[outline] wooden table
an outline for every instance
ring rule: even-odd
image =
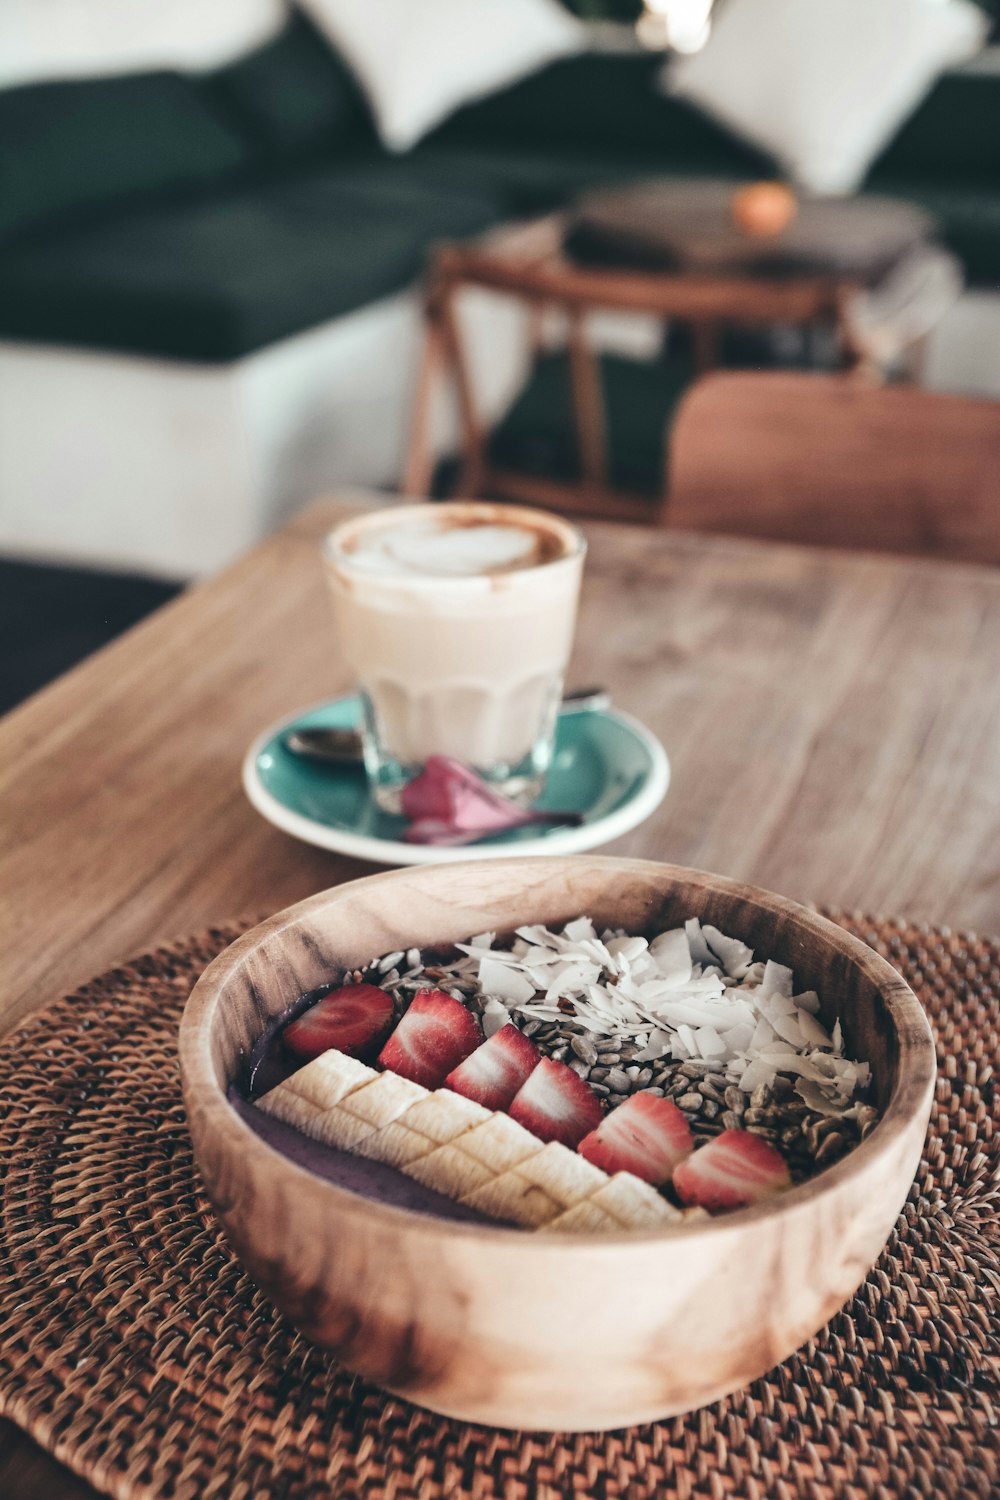
[[[572,677],[609,684],[617,702],[656,730],[672,757],[673,785],[659,812],[608,850],[709,868],[798,898],[997,933],[1000,926],[1000,571],[862,556],[594,524]],[[317,551],[318,538],[343,510],[328,504],[310,512],[219,577],[183,596],[0,722],[0,818],[4,899],[0,911],[0,1024],[9,1025],[132,953],[233,916],[262,914],[372,868],[298,844],[260,820],[239,790],[240,757],[255,732],[278,716],[347,687],[348,677],[336,651]],[[0,1494],[7,1500],[78,1500],[91,1494],[9,1426],[0,1423]]]

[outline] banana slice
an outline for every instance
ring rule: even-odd
[[[494,1113],[480,1124],[407,1166],[407,1174],[436,1190],[459,1199],[492,1181],[510,1168],[543,1151],[542,1142],[505,1114]]]
[[[373,1081],[379,1076],[372,1068],[332,1048],[309,1063],[255,1101],[260,1109],[322,1142],[333,1145],[330,1133],[334,1110],[354,1091]]]
[[[623,1227],[631,1228],[650,1227],[654,1225],[681,1221],[682,1213],[664,1198],[654,1187],[628,1172],[618,1172],[594,1195],[597,1203],[620,1219]]]
[[[572,1233],[595,1233],[620,1231],[622,1227],[621,1221],[606,1209],[591,1199],[574,1205],[544,1226],[547,1231]]]
[[[419,1101],[428,1097],[428,1090],[389,1071],[375,1075],[371,1080],[347,1094],[333,1109],[324,1123],[327,1143],[344,1150],[358,1150],[366,1138],[389,1125]]]
[[[573,1205],[587,1199],[609,1181],[605,1173],[559,1143],[550,1142],[538,1152],[483,1186],[463,1196],[462,1202],[485,1213],[528,1227],[537,1228],[547,1225]]]
[[[480,1105],[445,1088],[425,1095],[391,1123],[367,1136],[359,1143],[360,1154],[402,1169],[412,1176],[411,1164],[490,1118],[490,1113]]]
[[[680,1223],[683,1215],[651,1186],[629,1173],[621,1172],[608,1179],[588,1198],[549,1223],[546,1227],[554,1231],[577,1232],[642,1228],[669,1223]]]

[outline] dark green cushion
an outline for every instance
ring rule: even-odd
[[[663,175],[666,169],[661,159],[653,152],[600,151],[590,147],[545,143],[533,147],[526,143],[471,142],[434,137],[403,156],[389,158],[374,152],[360,154],[353,170],[400,184],[418,185],[423,189],[460,193],[489,191],[512,217],[537,214],[566,205],[582,193],[598,188]],[[732,176],[747,175],[733,171]]]
[[[869,184],[894,178],[916,178],[942,182],[979,182],[989,191],[1000,194],[1000,75],[959,72],[943,76],[882,154],[869,173]]]
[[[420,145],[404,157],[387,158],[368,154],[352,170],[377,179],[437,192],[466,194],[486,191],[500,203],[509,217],[539,213],[570,202],[576,195],[593,188],[657,174],[656,160],[638,155],[546,146],[534,150],[520,142],[512,145],[453,143],[439,141]]]
[[[657,76],[663,65],[662,56],[594,53],[563,59],[491,97],[458,111],[444,126],[427,139],[427,145],[459,142],[508,147],[521,146],[544,154],[553,150],[594,151],[604,156],[639,157],[656,162],[660,171],[723,176],[774,175],[774,163],[683,101],[666,97],[657,86]]]
[[[488,194],[459,196],[364,180],[344,181],[333,168],[143,214],[0,254],[0,336],[217,362],[231,360],[357,308],[411,284],[423,268],[429,245],[436,239],[474,234],[499,217],[499,207]]]
[[[237,131],[217,116],[191,80],[169,72],[32,85],[0,92],[0,238],[146,196],[188,189],[223,179],[248,163],[251,154]]]
[[[355,143],[359,137],[373,136],[369,112],[355,81],[338,55],[303,16],[296,12],[278,37],[208,77],[203,86],[247,135],[257,153],[275,159],[327,151]]]

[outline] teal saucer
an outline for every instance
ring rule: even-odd
[[[379,864],[425,864],[529,853],[563,854],[582,851],[608,842],[640,824],[661,803],[669,784],[669,762],[661,743],[632,717],[615,710],[568,710],[559,715],[553,761],[538,808],[578,812],[584,821],[578,826],[530,826],[508,830],[472,844],[456,848],[407,844],[403,839],[405,820],[381,811],[373,801],[362,767],[322,765],[289,752],[283,742],[289,731],[320,727],[355,728],[360,723],[360,704],[356,697],[343,697],[300,713],[268,729],[250,746],[243,763],[243,785],[250,802],[271,824],[311,844]]]

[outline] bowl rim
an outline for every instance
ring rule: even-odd
[[[937,1070],[933,1034],[921,1004],[903,977],[874,949],[814,909],[771,891],[702,870],[661,861],[579,855],[467,861],[458,865],[397,868],[327,888],[258,922],[214,959],[195,984],[184,1007],[178,1037],[186,1113],[190,1119],[189,1094],[198,1092],[198,1108],[207,1125],[227,1137],[241,1156],[280,1163],[291,1183],[301,1177],[303,1190],[327,1199],[342,1217],[382,1221],[387,1228],[432,1239],[459,1236],[525,1255],[533,1247],[559,1245],[566,1254],[601,1254],[628,1246],[710,1235],[717,1240],[761,1220],[811,1209],[815,1202],[864,1177],[910,1131],[917,1116],[929,1119]],[[235,1110],[215,1077],[207,1043],[222,987],[265,936],[275,937],[313,911],[326,907],[332,895],[344,895],[358,887],[474,869],[497,873],[508,865],[530,865],[538,874],[545,864],[562,868],[583,862],[615,872],[663,873],[731,895],[801,921],[859,964],[882,990],[895,1014],[899,1056],[898,1078],[880,1118],[867,1137],[838,1162],[780,1194],[726,1215],[645,1229],[572,1236],[539,1229],[528,1233],[498,1224],[459,1222],[380,1202],[321,1178],[264,1141]]]

